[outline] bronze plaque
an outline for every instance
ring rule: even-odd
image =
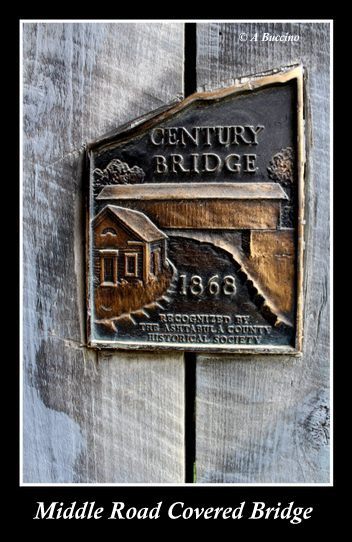
[[[298,353],[301,349],[304,143],[303,138],[303,69],[299,66],[272,74],[242,79],[233,86],[216,91],[197,93],[182,101],[133,121],[116,132],[88,146],[89,182],[87,233],[87,286],[88,344],[97,348],[140,349],[174,349],[204,352],[251,353]]]

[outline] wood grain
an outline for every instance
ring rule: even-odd
[[[269,182],[233,183],[229,182],[225,184],[214,183],[201,181],[196,183],[189,182],[183,183],[177,183],[167,182],[167,184],[159,183],[148,183],[139,185],[137,191],[135,186],[126,184],[120,185],[105,186],[97,197],[98,200],[112,199],[121,200],[151,200],[156,201],[160,200],[164,201],[173,200],[196,200],[196,201],[209,199],[250,200],[283,200],[288,198],[285,192],[279,184]]]
[[[229,230],[258,229],[275,229],[279,221],[280,211],[279,202],[266,200],[260,203],[253,200],[242,200],[234,201],[213,199],[215,200],[181,201],[140,201],[136,200],[132,202],[125,200],[124,205],[140,211],[147,214],[150,219],[160,228],[179,229],[177,228],[188,229],[222,230],[225,228]]]
[[[259,281],[261,289],[271,302],[276,312],[283,315],[286,320],[290,321],[292,326],[294,321],[294,311],[296,294],[295,281],[295,252],[294,229],[285,229],[277,231],[252,231],[250,235],[249,248],[249,263],[248,268],[249,272],[255,281]]]
[[[87,482],[107,483],[120,482],[182,482],[184,478],[184,367],[182,354],[98,354],[84,347],[85,336],[84,239],[82,168],[83,145],[127,121],[172,101],[183,92],[183,25],[171,23],[159,24],[25,23],[23,29],[24,173],[23,197],[24,279],[23,297],[24,357],[24,394],[23,481],[32,483]]]
[[[303,24],[261,23],[208,23],[197,25],[197,73],[199,90],[211,90],[224,84],[231,84],[235,78],[295,63],[302,62],[307,71],[307,87],[308,101],[306,110],[308,145],[306,218],[307,222],[306,237],[304,299],[304,349],[302,357],[263,356],[229,357],[197,356],[196,421],[196,462],[197,482],[264,483],[325,483],[329,481],[329,202],[329,55],[330,31],[328,23]],[[277,34],[287,32],[301,36],[298,42],[260,42],[262,32]],[[252,36],[258,32],[258,41],[240,42],[239,37],[242,32]]]

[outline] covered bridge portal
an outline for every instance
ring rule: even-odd
[[[216,183],[200,182],[198,183],[154,183],[135,185],[112,185],[104,187],[98,196],[97,200],[108,200],[132,209],[136,209],[143,212],[160,227],[167,228],[206,229],[234,229],[238,230],[265,229],[274,230],[278,229],[280,220],[280,201],[289,199],[280,184],[270,182],[226,183]]]

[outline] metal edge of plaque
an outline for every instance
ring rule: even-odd
[[[185,109],[190,105],[196,103],[215,103],[223,98],[289,82],[296,79],[297,87],[297,108],[296,112],[297,126],[297,205],[296,240],[297,244],[296,253],[296,302],[294,346],[268,345],[235,348],[231,345],[198,344],[147,344],[133,339],[126,342],[116,340],[110,341],[98,341],[91,338],[91,312],[92,300],[90,278],[91,267],[90,256],[90,234],[89,195],[92,188],[89,174],[89,188],[85,194],[86,220],[85,224],[86,286],[86,327],[87,347],[100,350],[169,351],[189,351],[201,354],[227,354],[233,356],[239,354],[280,354],[298,356],[302,354],[303,342],[303,293],[304,271],[303,263],[305,244],[304,238],[305,232],[305,173],[306,155],[304,95],[305,73],[302,63],[249,76],[243,77],[234,80],[234,84],[211,91],[202,90],[191,95],[184,99],[177,99],[169,104],[126,123],[115,130],[86,145],[84,176],[90,169],[91,154],[95,149],[103,147],[107,149],[112,146],[126,142]]]

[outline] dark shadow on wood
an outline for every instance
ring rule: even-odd
[[[187,352],[184,354],[185,364],[185,483],[191,483],[195,482],[196,442],[195,405],[196,395],[196,354]]]
[[[195,408],[196,392],[196,354],[185,352],[184,356],[185,366],[185,483],[195,483],[196,444]],[[197,91],[197,75],[196,71],[197,51],[197,27],[196,23],[185,23],[184,64],[184,96],[186,97]]]
[[[197,56],[197,47],[196,45],[197,41],[196,27],[196,23],[185,23],[184,62],[184,93],[185,97],[186,97],[196,92],[197,88],[196,62]]]

